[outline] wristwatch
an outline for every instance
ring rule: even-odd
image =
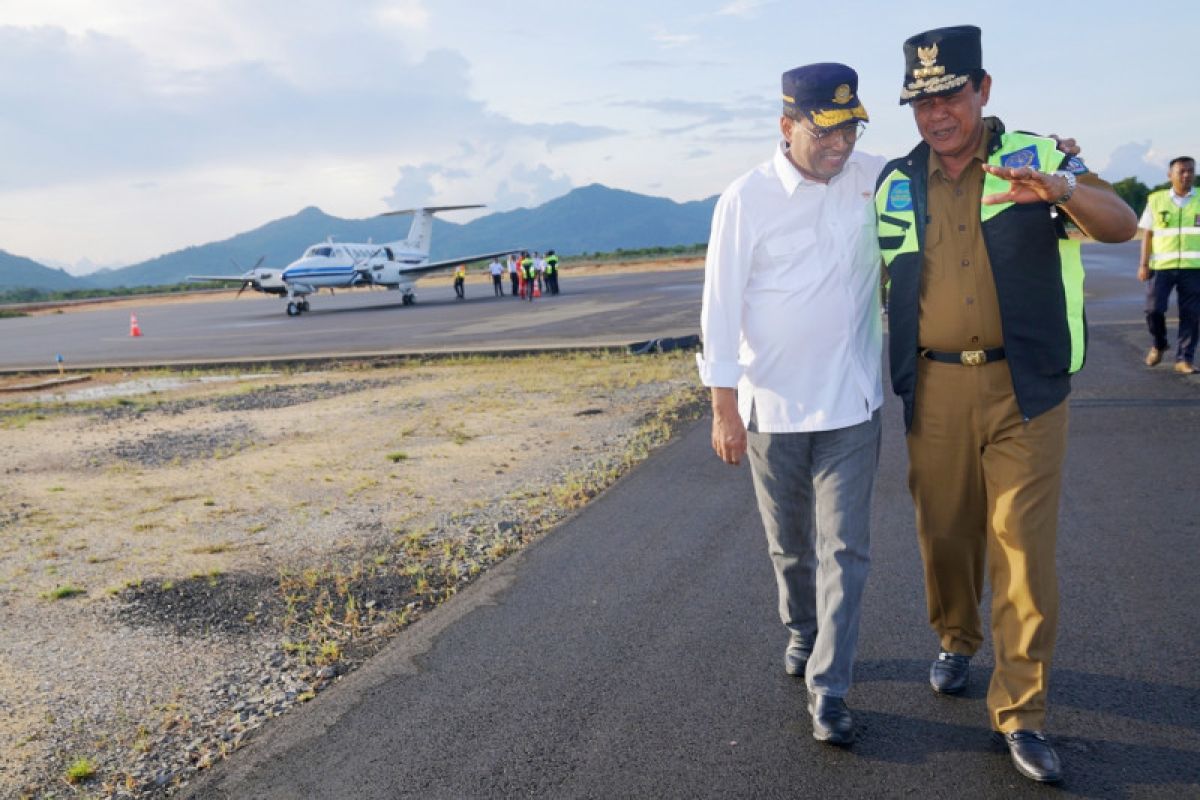
[[[1076,188],[1077,182],[1075,174],[1069,171],[1057,171],[1052,174],[1065,178],[1067,184],[1067,188],[1063,195],[1056,199],[1053,203],[1055,205],[1063,205],[1071,199]]]

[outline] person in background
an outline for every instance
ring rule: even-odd
[[[529,252],[523,251],[521,255],[520,266],[523,284],[522,289],[523,294],[531,303],[534,299],[535,273],[534,261]]]
[[[1176,292],[1179,317],[1178,335],[1174,370],[1188,376],[1196,373],[1195,356],[1200,318],[1200,196],[1195,190],[1195,160],[1188,156],[1180,156],[1170,161],[1168,175],[1171,187],[1150,194],[1139,224],[1144,233],[1137,279],[1149,283],[1145,315],[1153,342],[1144,363],[1151,367],[1159,364],[1168,347],[1166,317],[1172,290]]]
[[[553,295],[559,295],[559,285],[558,281],[559,277],[559,259],[554,250],[548,250],[545,260],[546,266],[545,272],[550,292]]]
[[[489,265],[489,269],[492,279],[494,292],[494,296],[499,297],[503,297],[503,269],[498,259],[494,258]]]
[[[466,272],[466,268],[465,264],[461,264],[456,267],[454,274],[454,291],[458,300],[463,300],[465,297],[465,289],[464,291]]]

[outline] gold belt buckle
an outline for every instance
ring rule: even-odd
[[[961,363],[966,366],[978,366],[983,365],[986,361],[986,356],[984,350],[975,350],[971,351],[962,351],[960,357]]]

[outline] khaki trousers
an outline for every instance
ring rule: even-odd
[[[907,438],[910,462],[909,485],[914,500],[919,543],[924,563],[929,619],[945,651],[974,656],[984,639],[980,615],[985,563],[992,588],[992,631],[996,662],[987,700],[993,730],[1044,729],[1048,677],[1056,634],[1058,598],[1055,562],[1057,516],[1068,419],[1066,402],[1029,421],[1024,420],[1015,400],[1007,360],[972,368],[918,359],[914,422]]]

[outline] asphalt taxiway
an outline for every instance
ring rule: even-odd
[[[400,292],[363,289],[311,296],[311,312],[288,318],[282,299],[248,292],[239,298],[187,300],[81,309],[65,313],[0,319],[0,372],[55,369],[59,353],[68,368],[247,362],[286,358],[303,358],[624,345],[639,340],[697,333],[702,270],[678,270],[573,276],[569,271],[562,274],[562,294],[525,301],[510,296],[494,297],[490,285],[468,284],[467,299],[456,301],[449,279],[430,278],[418,284],[418,304],[403,307]],[[130,337],[130,313],[136,314],[142,337]]]
[[[1200,557],[1195,468],[1200,424],[1200,379],[1141,366],[1146,341],[1133,248],[1089,248],[1091,341],[1087,367],[1075,379],[1058,544],[1061,609],[1049,704],[1049,732],[1063,759],[1066,782],[1056,790],[1027,782],[990,743],[984,696],[993,661],[990,643],[974,659],[972,684],[961,698],[935,695],[926,680],[938,644],[927,623],[898,404],[889,391],[872,524],[872,562],[851,704],[859,737],[849,750],[828,747],[812,740],[803,684],[783,674],[784,631],[775,614],[775,589],[747,468],[725,466],[712,454],[705,420],[645,462],[565,525],[504,563],[405,632],[361,669],[278,721],[185,792],[195,798],[652,798],[1073,797],[1200,797]]]

